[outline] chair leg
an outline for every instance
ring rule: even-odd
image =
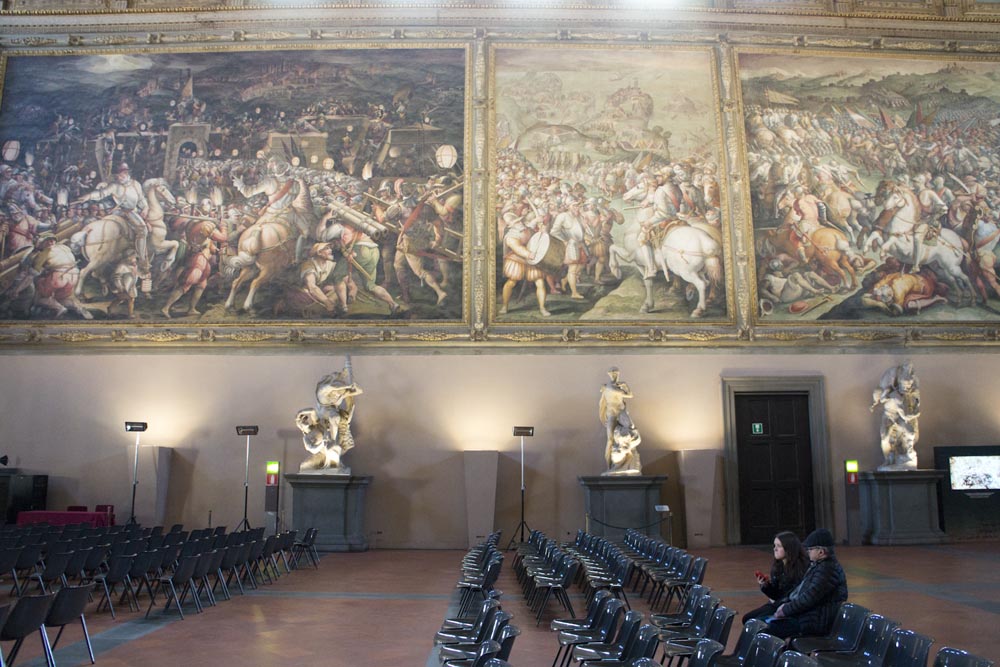
[[[56,667],[56,665],[50,644],[49,643],[46,629],[43,623],[39,628],[39,632],[42,643],[47,666],[50,667]]]
[[[91,642],[91,640],[84,616],[85,615],[81,614],[80,619],[81,624],[83,633],[88,650],[89,655],[91,663],[95,664],[96,662]]]
[[[12,664],[23,642],[23,638],[19,638],[21,639],[16,640],[11,649],[11,650],[6,659],[7,664]]]
[[[108,586],[106,580],[102,580],[102,582],[105,592],[102,602],[106,602],[109,609],[111,613],[113,619],[116,619],[116,614],[113,605],[111,601],[111,590]],[[101,606],[99,602],[98,608]]]

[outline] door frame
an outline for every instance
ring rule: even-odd
[[[737,394],[760,394],[805,393],[808,397],[810,441],[813,472],[813,488],[815,519],[817,527],[833,528],[832,488],[829,441],[827,427],[824,378],[818,375],[797,376],[722,376],[725,486],[727,515],[726,524],[726,540],[729,545],[740,544],[740,519],[737,438],[735,420],[735,400]]]

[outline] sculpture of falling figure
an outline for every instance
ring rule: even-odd
[[[304,447],[312,455],[300,465],[300,472],[312,471],[330,474],[350,475],[351,469],[342,463],[342,456],[354,446],[351,424],[355,407],[355,397],[363,392],[354,381],[350,357],[346,356],[343,370],[323,377],[316,386],[316,407],[299,410],[296,416],[296,425],[302,433]]]
[[[917,457],[915,446],[919,437],[918,419],[920,415],[920,400],[919,383],[911,363],[906,363],[889,369],[884,372],[877,387],[873,393],[872,412],[880,404],[883,410],[880,427],[881,447],[884,457],[884,463],[877,468],[881,471],[906,470],[917,470]]]
[[[602,475],[641,475],[641,463],[637,448],[641,441],[641,437],[634,425],[628,412],[625,400],[633,397],[629,386],[619,378],[620,370],[614,366],[608,370],[610,381],[600,387],[599,417],[606,428],[606,437],[605,458],[608,469]]]

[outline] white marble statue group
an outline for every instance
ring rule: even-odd
[[[303,444],[310,456],[300,466],[300,471],[350,475],[350,468],[343,464],[342,456],[354,446],[351,424],[355,408],[355,397],[363,392],[354,381],[350,357],[346,357],[344,369],[321,378],[315,390],[316,400],[314,407],[300,410],[294,419],[303,436]],[[910,362],[886,370],[873,394],[872,411],[881,406],[882,411],[880,433],[884,461],[879,470],[912,470],[917,468],[916,444],[919,436],[920,396],[918,379]],[[633,395],[629,387],[621,378],[617,366],[608,370],[609,381],[600,387],[599,416],[606,432],[604,459],[608,468],[602,475],[640,475],[642,471],[638,449],[641,437],[630,416],[626,403]]]
[[[882,414],[880,427],[881,447],[884,458],[883,464],[877,468],[882,471],[917,470],[917,457],[915,446],[919,437],[918,421],[920,414],[920,400],[919,383],[911,362],[906,363],[890,368],[883,373],[878,386],[873,393],[872,412],[879,405],[882,409]]]
[[[610,380],[600,388],[599,416],[606,429],[605,460],[608,468],[602,475],[641,475],[641,463],[637,447],[641,441],[641,437],[630,417],[625,401],[634,397],[626,383],[620,380],[620,370],[613,366],[608,372]]]
[[[342,370],[323,377],[317,385],[315,393],[316,398],[315,407],[300,410],[295,417],[296,425],[303,435],[303,444],[310,456],[300,466],[300,472],[314,472],[332,474],[351,475],[351,469],[343,464],[342,456],[354,446],[351,424],[355,408],[355,397],[363,392],[354,381],[349,355]]]

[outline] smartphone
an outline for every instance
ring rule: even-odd
[[[768,581],[769,577],[765,574],[759,570],[756,570],[754,574],[756,578],[761,579]]]

